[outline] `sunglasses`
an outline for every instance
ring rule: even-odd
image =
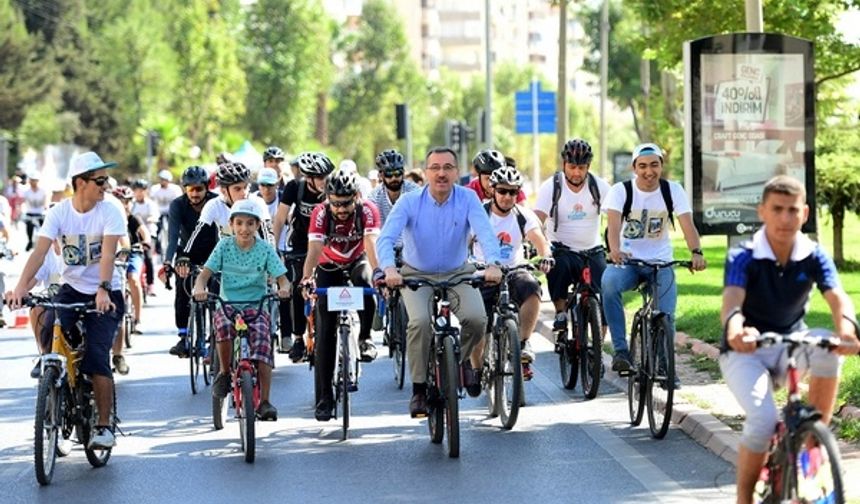
[[[502,195],[514,196],[518,194],[519,193],[519,189],[506,189],[498,188],[500,189],[495,189],[495,193]]]
[[[193,193],[201,192],[205,192],[206,188],[202,186],[186,186],[185,188],[186,192],[195,192]]]
[[[383,177],[386,178],[399,178],[403,177],[404,173],[403,171],[397,171],[393,172],[389,172],[391,173],[383,172]]]
[[[104,186],[107,182],[109,178],[108,176],[99,176],[101,177],[87,178],[85,180],[93,182],[98,186]]]
[[[329,204],[333,207],[338,208],[342,208],[350,206],[354,204],[356,200],[330,200]]]
[[[257,184],[261,187],[267,187],[272,188],[270,187],[275,187],[275,184],[267,184],[259,183],[261,184]]]

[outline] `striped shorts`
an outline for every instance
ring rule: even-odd
[[[268,313],[264,311],[257,316],[257,308],[246,308],[240,311],[248,327],[248,336],[251,352],[251,359],[265,363],[273,367],[272,346],[269,332],[270,324],[270,318]],[[235,337],[237,332],[234,325],[233,315],[238,309],[226,305],[221,309],[215,310],[214,321],[217,342],[230,341]]]

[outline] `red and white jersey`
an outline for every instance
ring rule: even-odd
[[[338,220],[328,211],[327,203],[318,204],[312,211],[308,232],[309,242],[321,242],[325,244],[320,260],[320,264],[333,263],[346,265],[353,262],[365,252],[364,235],[378,235],[380,231],[380,218],[378,209],[372,202],[363,201],[356,206],[356,214],[360,211],[360,215],[353,214],[350,218],[343,221]],[[357,216],[363,220],[360,229],[357,225]]]

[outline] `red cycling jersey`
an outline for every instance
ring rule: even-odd
[[[311,214],[308,235],[309,242],[321,242],[325,243],[320,260],[320,264],[333,263],[344,265],[352,263],[364,253],[365,249],[363,240],[365,235],[380,234],[380,218],[378,209],[372,202],[363,201],[356,205],[356,212],[344,221],[336,220],[327,207],[327,203],[321,203],[315,206]],[[356,229],[356,214],[359,210],[363,220],[361,230]],[[333,228],[328,219],[334,219]]]

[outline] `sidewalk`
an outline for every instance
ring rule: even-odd
[[[676,339],[676,369],[682,382],[682,388],[675,394],[672,421],[698,443],[732,464],[736,463],[741,428],[743,423],[743,412],[720,377],[716,359],[719,353],[715,347],[691,338],[680,332]],[[860,446],[840,441],[840,449],[842,457],[846,500],[860,499],[860,479],[849,476],[860,473]],[[552,328],[554,309],[551,302],[544,300],[541,306],[541,312],[536,331],[554,345],[555,340]],[[604,380],[625,393],[627,389],[627,380],[611,370],[611,356],[604,352],[603,359],[606,369]]]

